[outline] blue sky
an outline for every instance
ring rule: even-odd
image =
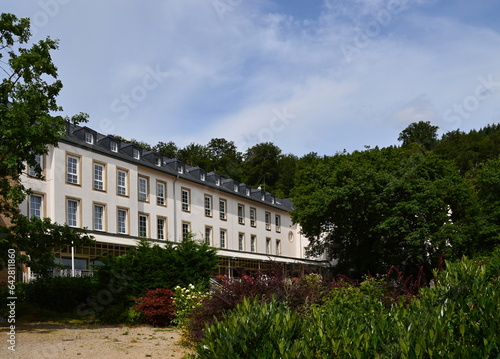
[[[53,0],[26,1],[4,0],[1,11],[32,18],[34,39],[49,36],[60,39],[60,48],[53,56],[64,86],[59,99],[64,116],[86,111],[90,116],[89,126],[100,132],[115,134],[151,143],[174,141],[180,148],[192,142],[206,144],[211,138],[222,137],[235,142],[241,151],[259,142],[273,142],[286,153],[301,155],[311,152],[330,155],[343,150],[350,151],[367,147],[396,145],[398,134],[413,121],[431,121],[442,133],[459,128],[466,131],[500,121],[500,23],[495,18],[500,12],[500,3],[493,0],[470,1],[406,0],[159,0],[146,1],[120,0],[99,1]]]

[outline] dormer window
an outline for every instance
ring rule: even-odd
[[[234,187],[233,187],[235,192],[238,192],[238,185],[236,184],[235,183]]]
[[[110,141],[110,150],[113,152],[118,152],[118,146],[117,142],[112,141],[111,143]]]
[[[215,182],[216,186],[220,186],[220,179],[218,178],[216,178]]]
[[[275,200],[273,196],[271,199],[271,203],[274,204],[275,204]]]
[[[203,181],[205,181],[206,177],[205,179],[205,173],[201,172],[203,173],[200,173],[200,179]]]
[[[133,149],[133,157],[136,159],[140,159],[140,154],[139,150],[135,149]]]
[[[156,166],[161,167],[162,163],[162,162],[161,158],[156,158],[155,162],[156,164]]]
[[[265,201],[265,195],[261,195],[261,200],[264,201]]]
[[[246,188],[246,195],[249,196],[250,196],[250,189],[248,188]]]
[[[178,173],[183,174],[183,166],[182,165],[178,165],[178,171],[177,169]]]
[[[85,133],[85,142],[89,144],[93,144],[94,142],[94,137],[92,133],[86,132]]]

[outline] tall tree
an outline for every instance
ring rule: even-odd
[[[210,170],[215,172],[224,177],[233,179],[240,182],[242,174],[241,172],[242,154],[238,151],[236,146],[233,141],[229,141],[222,138],[212,138],[206,146],[211,162],[211,168],[206,168],[206,170]]]
[[[427,150],[432,150],[436,144],[437,138],[437,130],[440,129],[436,126],[431,125],[430,121],[422,121],[410,124],[408,127],[401,132],[398,138],[398,141],[402,141],[402,147],[408,146],[413,143],[421,145]]]
[[[15,15],[3,13],[0,17],[0,72],[2,76],[0,86],[0,212],[11,215],[16,213],[19,203],[25,198],[26,190],[19,181],[19,177],[25,170],[27,165],[34,167],[40,172],[39,166],[36,160],[36,154],[47,154],[49,145],[56,145],[66,130],[66,119],[60,116],[54,116],[53,113],[63,110],[55,101],[62,87],[61,81],[57,80],[57,69],[52,61],[50,51],[58,48],[57,41],[47,38],[34,44],[29,48],[20,47],[29,41],[30,33],[30,27],[29,18],[18,19]],[[84,115],[79,115],[72,118],[75,123],[87,120]]]
[[[63,84],[57,78],[57,68],[52,62],[51,51],[58,48],[57,41],[47,38],[33,44],[28,48],[22,47],[29,42],[30,34],[30,22],[27,18],[18,19],[15,15],[3,13],[0,17],[0,71],[1,75],[0,92],[0,213],[12,218],[12,227],[0,227],[0,247],[5,254],[8,248],[26,251],[31,257],[22,256],[17,263],[38,264],[38,269],[52,260],[54,247],[86,242],[91,239],[79,231],[73,231],[66,226],[60,226],[47,220],[28,219],[20,215],[18,208],[29,192],[20,181],[20,177],[27,167],[34,167],[40,177],[41,169],[36,159],[36,155],[47,154],[49,145],[56,145],[65,134],[68,119],[52,114],[63,109],[55,102]],[[80,114],[71,118],[74,123],[86,122],[86,115]],[[0,269],[4,257],[0,258]]]
[[[252,147],[248,148],[244,155],[244,162],[243,164],[245,176],[245,183],[251,186],[262,186],[268,191],[272,191],[279,178],[279,162],[281,155],[281,149],[272,143],[269,142],[265,143],[259,143]]]

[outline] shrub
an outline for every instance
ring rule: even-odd
[[[174,293],[168,289],[156,288],[158,289],[148,290],[144,296],[135,300],[137,304],[134,308],[135,311],[141,313],[147,323],[157,326],[163,326],[170,325],[175,315],[175,308],[173,301]]]
[[[25,299],[27,302],[38,305],[41,308],[61,312],[69,312],[76,311],[78,307],[81,303],[86,302],[88,298],[95,295],[97,286],[94,280],[90,277],[49,277],[29,282],[24,285]]]
[[[234,310],[224,315],[223,319],[208,326],[203,340],[196,348],[199,357],[204,358],[296,358],[300,355],[294,342],[298,341],[303,330],[302,323],[296,312],[291,312],[288,306],[275,300],[265,303],[261,303],[256,299],[244,298]]]

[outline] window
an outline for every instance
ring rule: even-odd
[[[117,173],[117,194],[119,195],[126,196],[128,195],[127,190],[127,180],[128,172],[123,170],[118,170]]]
[[[289,230],[288,237],[289,242],[291,242],[291,244],[294,240],[294,234],[291,230],[290,232]]]
[[[138,181],[138,200],[141,201],[148,201],[148,178],[139,176]]]
[[[36,164],[40,167],[40,173],[37,173],[37,169],[36,166],[30,166],[28,172],[29,176],[36,177],[38,177],[42,175],[43,167],[43,156],[39,154],[36,154],[35,156],[35,160]]]
[[[212,217],[212,197],[208,195],[205,195],[204,199],[205,211],[205,216],[208,217]]]
[[[94,135],[92,133],[86,132],[85,133],[85,142],[89,144],[93,144],[94,142]]]
[[[144,238],[148,236],[148,215],[146,214],[139,214],[139,218],[138,235],[139,237],[143,237]]]
[[[105,190],[104,181],[105,168],[104,164],[94,163],[94,181],[93,188],[97,190],[101,190],[101,191]]]
[[[138,149],[133,149],[133,157],[136,159],[140,159],[140,153]]]
[[[281,232],[281,219],[280,215],[275,215],[275,220],[276,232]]]
[[[271,230],[271,216],[270,212],[265,212],[265,224],[266,230]]]
[[[256,209],[251,207],[250,210],[250,224],[252,227],[256,227]]]
[[[281,241],[280,239],[276,239],[276,255],[279,255],[277,256],[281,255]]]
[[[166,204],[165,198],[166,188],[166,184],[162,182],[157,182],[157,205],[165,206]]]
[[[166,221],[165,218],[157,218],[157,239],[160,240],[165,240],[165,235],[166,231],[165,229],[166,225]]]
[[[128,233],[127,219],[128,215],[128,211],[125,209],[118,209],[117,212],[117,232],[121,234],[124,234]]]
[[[244,239],[244,233],[239,233],[238,236],[238,250],[243,251],[244,251],[245,246]]]
[[[78,174],[79,170],[79,158],[74,156],[67,156],[67,182],[73,184],[79,184],[79,178]]]
[[[155,160],[155,162],[156,166],[161,167],[162,163],[162,159],[159,157],[158,156]]]
[[[238,192],[238,185],[236,184],[233,185],[234,192]]]
[[[220,199],[219,204],[220,219],[222,220],[226,220],[227,218],[226,213],[227,201],[223,199]]]
[[[206,226],[205,229],[205,244],[210,245],[211,245],[212,229],[212,227],[208,226]]]
[[[182,189],[181,195],[182,205],[182,211],[189,212],[190,210],[190,190],[186,189]]]
[[[184,173],[184,169],[182,164],[179,164],[177,168],[178,173],[182,174]]]
[[[68,226],[75,227],[79,226],[78,225],[78,214],[79,202],[78,200],[74,200],[68,199],[67,202],[67,222]]]
[[[201,172],[200,175],[200,179],[201,181],[205,181],[206,179],[205,173]]]
[[[224,229],[220,229],[220,248],[226,248],[226,230]]]
[[[118,152],[118,146],[117,142],[111,141],[110,144],[110,150],[113,152]]]
[[[218,178],[216,178],[215,182],[216,186],[220,186],[220,179]]]
[[[30,195],[29,200],[29,214],[30,218],[34,216],[38,218],[42,218],[42,196],[40,195]]]
[[[256,237],[255,235],[251,235],[250,246],[250,251],[252,252],[256,252]]]
[[[271,254],[271,238],[266,238],[266,254]]]
[[[244,220],[245,216],[244,209],[244,205],[238,205],[238,223],[240,224],[244,224],[245,222]]]
[[[100,231],[104,230],[104,219],[105,207],[102,205],[96,205],[98,204],[94,205],[93,216],[93,226],[94,230]]]
[[[189,222],[182,222],[182,236],[183,240],[187,240],[189,238],[191,230],[191,226]]]

